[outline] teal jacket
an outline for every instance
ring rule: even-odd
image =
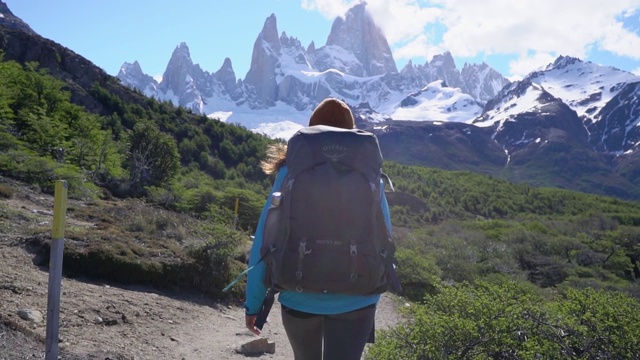
[[[299,311],[316,314],[339,314],[359,309],[377,303],[380,298],[380,294],[363,296],[359,295],[329,294],[288,291],[281,291],[277,299],[282,305]],[[271,195],[280,188],[287,173],[287,167],[283,166],[278,172],[270,194],[265,204],[258,223],[250,254],[249,267],[255,266],[248,274],[246,290],[246,300],[244,306],[247,315],[256,315],[260,310],[263,302],[266,297],[267,289],[263,281],[266,270],[265,262],[258,262],[260,258],[260,250],[263,238],[264,226],[267,210],[271,201]],[[387,228],[391,231],[391,220],[387,201],[383,191],[381,204]],[[380,185],[384,188],[384,183]]]

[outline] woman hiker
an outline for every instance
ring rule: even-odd
[[[356,360],[361,358],[365,346],[373,330],[377,303],[381,294],[362,295],[330,294],[302,291],[281,290],[278,297],[281,307],[282,320],[296,360]],[[256,327],[256,319],[265,299],[268,289],[264,282],[266,265],[261,259],[260,251],[263,239],[266,213],[270,205],[269,201],[265,206],[259,220],[250,254],[249,267],[256,265],[248,274],[246,290],[246,327],[258,336],[261,330]],[[309,126],[324,125],[345,129],[355,129],[353,114],[347,105],[338,99],[328,98],[319,104],[310,117]],[[270,147],[267,160],[260,165],[267,174],[277,174],[271,193],[278,191],[287,173],[286,158],[286,145]],[[390,234],[391,223],[387,201],[381,190],[381,208],[386,226]]]

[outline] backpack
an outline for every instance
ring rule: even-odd
[[[288,171],[279,192],[274,192],[271,197],[271,205],[267,212],[261,254],[267,265],[265,281],[267,287],[301,292],[330,293],[365,295],[385,292],[395,276],[393,272],[395,248],[384,220],[381,205],[382,188],[381,181],[383,161],[378,142],[374,134],[358,129],[344,129],[321,125],[300,129],[288,142],[286,160]]]

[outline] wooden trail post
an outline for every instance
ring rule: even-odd
[[[61,283],[64,245],[64,237],[67,201],[67,193],[68,185],[66,181],[62,180],[58,180],[55,185],[54,208],[53,215],[52,236],[49,265],[48,297],[47,310],[46,339],[46,349],[45,360],[58,360],[59,347],[58,343],[59,337],[59,318]]]
[[[233,225],[233,229],[236,230],[237,230],[238,217],[239,205],[239,198],[236,198],[234,214]]]

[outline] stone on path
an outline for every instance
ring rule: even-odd
[[[267,353],[271,354],[275,354],[275,342],[270,342],[265,338],[258,338],[243,344],[239,346],[236,350],[237,353],[247,355],[255,355]]]
[[[18,316],[22,319],[24,320],[31,321],[35,323],[41,323],[43,320],[43,315],[40,311],[29,309],[22,309],[17,311]]]

